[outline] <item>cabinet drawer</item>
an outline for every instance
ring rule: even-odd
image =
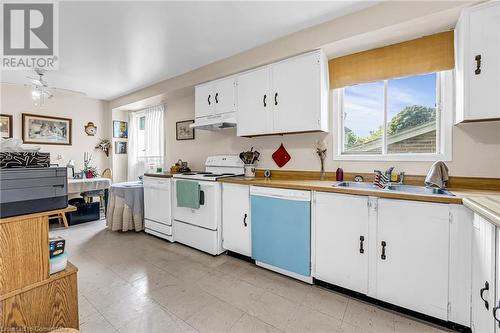
[[[154,231],[156,231],[166,235],[171,236],[172,234],[172,226],[148,220],[145,220],[145,228],[150,229]]]

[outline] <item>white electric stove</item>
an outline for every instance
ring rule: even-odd
[[[218,155],[214,156],[210,156],[206,159],[205,166],[205,171],[186,172],[172,175],[175,178],[190,179],[204,181],[215,181],[220,178],[228,177],[239,176],[244,174],[244,165],[240,158],[236,155]]]
[[[222,245],[221,221],[222,201],[222,185],[216,180],[220,178],[238,176],[244,174],[244,165],[237,155],[218,155],[208,157],[205,164],[205,171],[199,172],[190,172],[177,174],[173,175],[173,228],[174,240],[187,245],[212,254],[217,255],[223,252]],[[180,180],[187,180],[199,183],[200,195],[200,207],[196,209],[184,207],[178,207],[177,203],[176,184]]]

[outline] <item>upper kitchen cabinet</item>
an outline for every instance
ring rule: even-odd
[[[473,121],[500,120],[500,2],[492,1],[464,9],[460,17],[455,30],[456,94],[457,98],[455,123]]]
[[[195,117],[198,118],[236,111],[235,91],[236,87],[236,79],[233,77],[223,79],[206,83],[195,87]]]
[[[251,71],[238,75],[238,81],[237,98],[238,102],[237,119],[238,136],[247,136],[317,131],[328,131],[328,77],[327,60],[323,52],[319,50],[291,58]]]
[[[242,74],[238,76],[237,98],[238,100],[237,123],[237,132],[238,136],[262,135],[273,131],[273,117],[270,93],[271,89],[270,84],[270,69],[268,65]]]

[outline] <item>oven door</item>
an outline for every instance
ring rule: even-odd
[[[191,180],[194,182],[198,182],[200,186],[200,209],[195,209],[177,206],[176,180],[174,180],[173,189],[173,217],[175,220],[212,230],[217,230],[220,217],[220,184],[216,182]]]

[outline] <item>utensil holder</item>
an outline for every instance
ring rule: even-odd
[[[244,167],[244,176],[247,178],[255,178],[256,169],[255,164],[245,164]]]

